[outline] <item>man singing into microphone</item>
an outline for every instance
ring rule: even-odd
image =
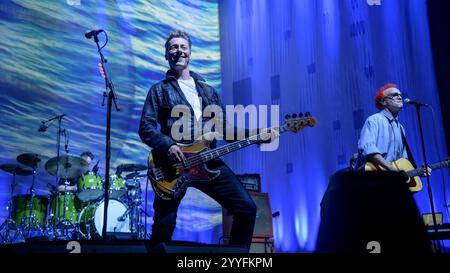
[[[401,158],[409,158],[406,146],[405,132],[403,127],[398,120],[398,114],[403,108],[403,104],[402,93],[395,84],[389,83],[379,89],[375,96],[375,101],[376,107],[381,111],[368,117],[365,122],[361,132],[360,138],[358,142],[359,158],[358,167],[362,167],[366,162],[370,162],[387,170],[392,171],[398,171],[390,162],[395,161]],[[427,172],[432,173],[429,167]]]
[[[172,125],[180,118],[171,116],[171,110],[175,107],[181,105],[189,108],[190,112],[191,126],[195,123],[193,119],[204,125],[210,118],[203,116],[202,111],[205,106],[210,105],[222,106],[219,94],[198,74],[191,71],[189,67],[191,56],[191,40],[189,35],[182,31],[174,31],[168,37],[165,44],[165,57],[170,67],[166,74],[165,79],[153,85],[149,91],[143,109],[140,125],[139,134],[143,142],[152,148],[155,153],[163,155],[167,154],[177,162],[183,162],[184,154],[172,137],[171,132]],[[206,163],[211,170],[220,170],[220,175],[209,183],[198,183],[195,187],[210,196],[234,215],[230,238],[230,244],[243,245],[249,249],[252,239],[256,215],[256,205],[231,169],[219,158]],[[153,203],[154,211],[151,240],[152,244],[170,241],[176,226],[177,211],[185,191],[180,196],[172,200],[165,200],[156,195]],[[159,122],[161,129],[156,130]]]

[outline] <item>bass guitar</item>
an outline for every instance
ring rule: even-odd
[[[164,155],[149,153],[148,160],[148,176],[154,191],[158,196],[165,200],[170,200],[178,197],[184,191],[195,182],[200,181],[211,181],[220,175],[220,171],[208,169],[205,163],[209,161],[244,148],[257,143],[261,143],[263,132],[245,139],[237,141],[212,149],[210,147],[210,142],[206,136],[189,144],[178,144],[186,159],[183,163],[176,162]],[[303,118],[303,114],[286,116],[284,125],[276,129],[281,133],[288,131],[297,132],[306,127],[314,127],[317,123],[316,119],[307,112]]]

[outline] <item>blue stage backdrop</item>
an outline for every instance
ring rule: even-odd
[[[223,157],[236,173],[261,173],[262,191],[268,192],[273,212],[279,211],[280,215],[273,219],[276,252],[309,252],[314,250],[319,223],[320,202],[330,176],[337,170],[347,166],[351,154],[356,151],[356,145],[364,119],[375,111],[373,96],[377,88],[387,82],[397,83],[407,97],[423,101],[434,107],[436,125],[428,108],[423,115],[428,160],[433,163],[447,157],[431,54],[425,0],[373,1],[382,5],[368,5],[366,0],[296,0],[202,1],[198,0],[146,1],[97,1],[77,0],[55,1],[10,1],[0,3],[0,54],[2,61],[0,68],[0,117],[3,124],[0,130],[0,163],[16,163],[16,155],[29,152],[56,157],[56,122],[44,134],[37,131],[42,121],[63,113],[68,114],[61,124],[69,133],[69,154],[77,155],[86,150],[91,150],[104,168],[106,107],[102,105],[104,82],[97,68],[99,59],[94,42],[83,35],[86,30],[102,28],[108,32],[109,42],[103,51],[108,61],[111,77],[118,93],[120,112],[112,110],[112,172],[122,163],[145,164],[149,150],[140,140],[137,133],[142,106],[149,86],[163,78],[167,67],[164,55],[165,36],[173,29],[181,28],[193,36],[192,69],[200,73],[219,90],[226,104],[249,104],[280,105],[282,115],[294,112],[309,111],[318,119],[318,126],[281,137],[279,150],[272,152],[262,152],[254,147]],[[222,211],[218,204],[197,190],[190,189],[180,207],[174,239],[218,243],[222,232]],[[400,115],[417,161],[422,162],[417,120],[413,108],[408,107]],[[432,182],[436,211],[443,212],[447,221],[444,196],[450,189],[443,187],[450,174],[445,170],[433,172]],[[12,176],[0,171],[0,222],[6,218]],[[41,166],[37,173],[37,193],[49,196],[47,184],[56,182]],[[25,194],[31,185],[31,177],[18,177],[15,194]],[[421,212],[430,212],[426,189],[415,195]],[[151,226],[153,191],[148,187],[148,232]],[[105,41],[104,36],[100,34],[101,43]]]
[[[137,133],[142,107],[148,90],[151,85],[164,78],[167,66],[164,56],[164,45],[167,35],[174,29],[183,29],[192,35],[193,51],[191,64],[196,71],[201,74],[220,91],[220,65],[218,7],[217,1],[167,1],[163,0],[119,1],[64,0],[60,1],[8,1],[0,2],[0,55],[2,60],[0,68],[0,116],[3,125],[0,130],[0,163],[16,163],[16,156],[23,153],[37,153],[52,157],[56,156],[56,122],[44,133],[37,132],[42,121],[63,113],[67,114],[62,123],[69,136],[69,154],[77,155],[86,150],[93,151],[96,160],[100,159],[100,172],[104,174],[105,150],[106,106],[102,106],[104,82],[98,69],[99,57],[94,41],[84,38],[85,31],[93,29],[106,29],[109,41],[103,52],[108,61],[111,77],[118,95],[119,112],[112,110],[112,146],[111,173],[115,172],[118,165],[125,163],[146,164],[149,148],[141,142]],[[177,228],[174,239],[217,243],[221,233],[222,212],[217,202],[191,189],[180,207]],[[12,176],[2,171],[0,175],[0,216],[2,223],[7,215],[7,203],[10,197],[10,184]],[[49,195],[47,183],[55,183],[55,179],[42,168],[37,171],[37,195]],[[25,194],[31,185],[31,177],[18,177],[15,194]],[[153,216],[152,202],[154,195],[149,185],[148,198],[148,215]],[[105,42],[105,36],[100,33],[100,46]],[[150,231],[152,220],[149,216],[147,223]],[[60,152],[64,154],[64,136]],[[145,190],[145,180],[140,183]]]
[[[435,125],[430,109],[423,109],[423,119],[428,162],[436,162],[447,158],[441,113],[431,53],[426,5],[426,0],[382,0],[378,1],[352,0],[339,1],[331,0],[278,0],[251,0],[247,1],[219,1],[222,84],[222,93],[226,103],[233,104],[249,101],[255,104],[279,104],[282,115],[302,111],[309,111],[319,120],[316,127],[306,129],[297,134],[282,135],[279,149],[275,152],[261,152],[254,147],[227,158],[231,167],[237,172],[261,173],[262,179],[262,189],[269,193],[272,210],[280,212],[280,216],[274,219],[276,249],[283,252],[314,250],[319,224],[320,203],[330,176],[337,170],[347,166],[351,155],[357,150],[357,141],[365,118],[377,111],[374,104],[374,95],[379,87],[388,82],[397,83],[406,97],[428,103],[434,108],[436,119]],[[449,170],[445,169],[433,172],[431,181],[436,211],[444,213],[444,220],[448,221],[444,195],[450,193]],[[423,163],[417,118],[413,107],[406,107],[400,116],[417,162]],[[426,188],[414,196],[422,213],[431,212]]]

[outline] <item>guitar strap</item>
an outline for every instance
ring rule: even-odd
[[[417,166],[412,153],[408,144],[406,140],[406,138],[402,129],[401,130],[402,140],[405,147],[407,151],[408,158],[411,163],[414,167],[415,168],[417,168]]]

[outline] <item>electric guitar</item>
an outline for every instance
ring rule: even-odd
[[[419,176],[425,174],[424,168],[419,168],[415,169],[409,160],[404,158],[401,158],[397,160],[390,163],[397,169],[405,171],[409,178],[407,182],[409,188],[411,192],[417,192],[421,190],[423,186]],[[365,171],[387,170],[383,167],[375,164],[371,162],[367,162],[364,167]],[[428,166],[433,170],[445,167],[449,167],[450,163],[450,158],[445,161],[439,162]]]
[[[165,200],[175,199],[190,186],[197,181],[211,181],[220,175],[220,171],[208,169],[205,163],[224,155],[241,149],[256,143],[260,143],[264,138],[261,136],[268,133],[261,133],[245,139],[237,141],[212,149],[210,147],[211,142],[205,137],[188,144],[178,144],[186,159],[183,163],[174,162],[168,155],[164,155],[149,153],[148,160],[148,176],[154,191],[158,196]],[[293,113],[292,117],[288,115],[285,118],[285,124],[278,128],[279,134],[289,131],[296,133],[305,127],[314,127],[317,123],[316,119],[307,112],[303,118],[303,114],[297,115]]]

